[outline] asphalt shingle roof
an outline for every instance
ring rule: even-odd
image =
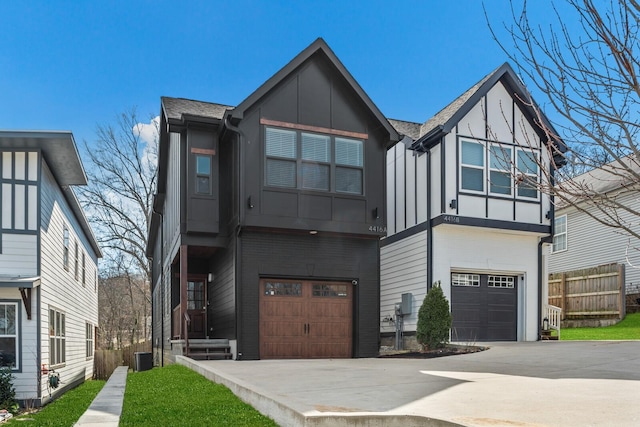
[[[222,119],[226,110],[233,110],[234,107],[221,104],[211,103],[181,98],[162,97],[162,102],[168,119],[181,120],[183,115],[189,115],[208,118]]]

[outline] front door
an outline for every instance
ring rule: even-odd
[[[187,311],[191,321],[190,320],[188,331],[188,337],[194,339],[205,338],[206,334],[206,287],[205,280],[189,280],[187,283]]]

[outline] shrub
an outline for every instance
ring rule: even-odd
[[[416,336],[419,343],[428,349],[432,349],[444,347],[449,341],[449,333],[452,323],[452,319],[448,302],[444,294],[438,280],[427,293],[419,310]]]
[[[0,368],[0,409],[5,409],[13,413],[17,412],[18,406],[15,397],[15,389],[13,385],[13,377],[12,373],[11,368],[5,366]]]

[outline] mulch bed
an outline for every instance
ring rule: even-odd
[[[432,358],[479,352],[487,349],[489,347],[471,346],[457,347],[449,346],[440,349],[417,351],[398,351],[385,353],[378,356],[380,358],[406,358],[419,359]]]

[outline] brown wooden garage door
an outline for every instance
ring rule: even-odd
[[[479,341],[517,341],[517,277],[504,275],[452,273],[451,280],[452,341],[472,342]]]
[[[260,355],[261,359],[276,358],[352,358],[352,297],[353,289],[351,283],[281,280],[263,279],[260,283]]]

